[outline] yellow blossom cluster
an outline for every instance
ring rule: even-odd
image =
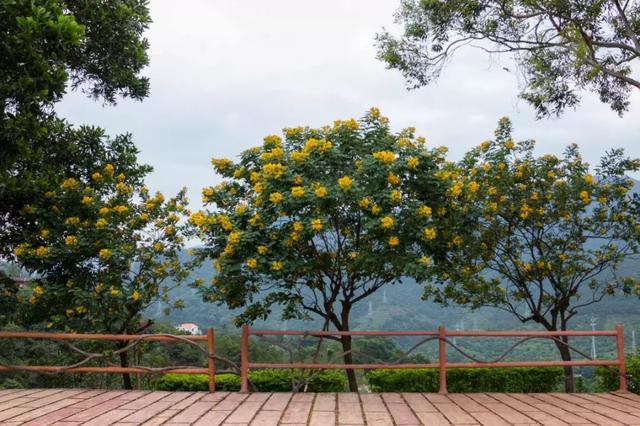
[[[396,155],[394,152],[390,151],[379,151],[372,154],[374,158],[375,159],[379,161],[380,163],[389,165],[393,163],[395,159]]]
[[[338,179],[338,185],[340,189],[344,192],[346,192],[350,190],[352,186],[352,179],[348,176],[344,176]]]

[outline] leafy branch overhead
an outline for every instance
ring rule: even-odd
[[[403,0],[396,16],[396,22],[403,25],[404,31],[399,37],[385,31],[376,36],[378,56],[389,68],[398,69],[412,88],[424,86],[436,79],[457,50],[466,46],[476,47],[490,54],[507,54],[516,61],[523,83],[520,96],[534,107],[539,118],[554,115],[560,115],[565,109],[575,107],[580,101],[580,92],[584,90],[597,93],[600,99],[620,115],[629,110],[629,100],[632,92],[640,89],[640,76],[637,69],[640,64],[640,2],[633,0],[622,1],[616,0],[583,1],[569,0],[492,0]]]

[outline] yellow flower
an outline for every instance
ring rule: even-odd
[[[114,172],[114,167],[112,164],[108,163],[104,166],[104,168],[103,169],[106,175],[107,174],[108,176],[112,176]]]
[[[229,244],[227,244],[223,250],[225,255],[229,256],[233,254],[234,253],[234,249],[233,245]]]
[[[256,268],[258,264],[256,259],[254,258],[249,258],[248,260],[247,258],[246,264],[250,269],[254,269]]]
[[[234,231],[229,234],[227,242],[232,245],[235,245],[239,243],[241,238],[241,233],[236,231]]]
[[[279,192],[274,192],[269,195],[269,200],[274,204],[279,204],[283,199],[283,197],[281,193]]]
[[[123,182],[119,182],[116,186],[116,190],[120,192],[130,192],[130,187],[128,186]]]
[[[423,229],[423,238],[427,240],[433,240],[436,238],[437,234],[436,230],[434,228],[430,227]]]
[[[140,298],[140,292],[139,294],[138,290],[134,290],[134,291],[131,296],[131,299],[134,301],[138,301]]]
[[[589,185],[593,183],[593,176],[590,174],[586,174],[583,178],[584,182]]]
[[[316,185],[314,189],[314,191],[315,195],[319,198],[321,198],[325,197],[328,193],[327,189],[324,186],[320,185]]]
[[[474,193],[478,191],[480,187],[480,186],[477,182],[473,181],[471,181],[470,183],[469,181],[468,188],[470,193]]]
[[[457,197],[461,195],[463,187],[463,184],[460,182],[456,182],[455,184],[451,186],[450,190],[449,190],[452,196]]]
[[[48,255],[49,249],[48,248],[43,246],[39,246],[35,251],[36,255],[40,257],[44,257]]]
[[[120,291],[114,287],[112,286],[110,286],[109,291],[110,295],[115,297],[120,295]]]
[[[92,174],[92,180],[96,181],[100,181],[102,178],[102,177],[101,173],[97,172],[96,172]]]
[[[497,194],[497,189],[494,187],[492,186],[488,188],[487,193],[492,196]]]
[[[217,223],[226,231],[230,231],[233,227],[233,226],[229,218],[225,215],[218,215],[217,218]]]
[[[550,180],[551,179],[555,178],[555,173],[551,170],[547,172],[547,176]]]
[[[323,228],[323,224],[321,220],[316,218],[311,220],[311,228],[316,232],[318,232],[322,230]]]
[[[140,221],[145,222],[147,222],[149,218],[148,214],[144,213],[140,214],[139,217]]]
[[[282,262],[278,261],[273,261],[271,264],[271,269],[274,271],[280,271],[283,267],[283,266]]]
[[[162,243],[161,242],[157,242],[153,244],[155,245],[153,246],[155,251],[158,252],[162,251],[163,247]]]
[[[395,203],[399,203],[402,197],[402,195],[400,191],[398,190],[393,190],[392,192],[391,190],[390,197],[391,201]]]
[[[345,192],[350,190],[352,185],[352,180],[349,176],[344,176],[338,179],[338,185],[341,190]]]
[[[295,186],[291,188],[291,193],[294,198],[299,198],[303,196],[305,192],[304,188],[301,186]]]
[[[506,141],[504,145],[506,149],[510,150],[514,148],[514,144],[512,140],[510,139]]]
[[[268,135],[263,138],[265,148],[271,148],[276,147],[280,145],[282,140],[280,136],[276,135]]]
[[[291,160],[297,163],[304,163],[307,157],[308,157],[308,153],[303,151],[292,151],[290,155]]]
[[[264,152],[260,157],[264,162],[268,161],[279,160],[283,157],[284,153],[284,152],[281,147],[276,147],[272,149],[272,150]]]
[[[598,197],[598,202],[601,204],[606,204],[608,200],[607,201],[607,197],[603,196],[599,196],[601,197]]]
[[[432,215],[432,210],[429,206],[423,205],[419,207],[418,211],[418,215],[422,217],[427,217]]]
[[[380,151],[373,153],[373,157],[381,163],[389,165],[390,164],[395,160],[395,153],[394,153],[390,151]]]
[[[520,209],[520,211],[519,215],[522,220],[527,219],[528,216],[532,213],[533,209],[530,208],[527,204],[523,204]]]
[[[65,220],[65,224],[70,225],[77,225],[80,221],[81,220],[77,217],[70,217]]]
[[[95,288],[95,292],[96,294],[100,294],[102,291],[104,286],[103,283],[98,282]]]
[[[125,213],[129,210],[127,206],[122,205],[118,205],[113,208],[113,212],[114,211],[120,214],[124,214]]]
[[[419,159],[416,157],[412,156],[407,159],[407,167],[412,170],[416,169],[417,168],[419,164]]]
[[[266,246],[262,245],[261,245],[257,247],[257,250],[260,255],[262,255],[266,254],[268,250]]]
[[[371,212],[374,216],[375,215],[379,214],[380,210],[381,210],[379,206],[378,205],[374,205],[373,207],[372,205]]]
[[[588,204],[590,201],[590,196],[588,192],[584,190],[580,192],[579,196],[582,201],[584,204]]]
[[[111,255],[111,250],[106,248],[104,248],[99,251],[99,255],[100,259],[105,260],[109,259]]]
[[[265,176],[270,177],[275,179],[279,179],[283,175],[285,168],[285,166],[279,163],[267,163],[262,167],[262,171]]]
[[[388,244],[392,247],[396,247],[399,243],[399,238],[396,236],[391,236],[388,241]]]
[[[368,197],[362,197],[358,202],[358,204],[361,208],[366,209],[369,207],[370,203],[370,201]]]
[[[241,216],[242,216],[246,213],[247,207],[247,205],[245,204],[240,204],[236,206],[235,210],[234,210],[236,215]]]
[[[72,316],[75,312],[73,309],[68,308],[65,312],[68,317]]]
[[[76,187],[78,183],[75,178],[69,178],[65,180],[64,180],[62,184],[62,188],[67,189],[72,189]]]
[[[76,236],[71,235],[64,238],[66,239],[64,240],[66,245],[76,245],[78,241]]]
[[[214,166],[217,171],[221,173],[225,171],[226,169],[232,165],[232,161],[228,159],[224,158],[212,158],[210,163]]]
[[[206,218],[207,220],[206,214],[202,211],[201,210],[194,212],[189,218],[189,222],[199,227],[202,227],[206,222]]]
[[[387,178],[387,182],[392,185],[398,185],[400,182],[400,178],[392,172],[389,172]]]
[[[92,203],[93,202],[93,198],[88,196],[84,196],[82,199],[82,204],[87,205]]]
[[[40,232],[41,237],[46,238],[50,235],[50,231],[47,229],[42,229]]]
[[[462,237],[458,236],[456,236],[452,239],[451,243],[455,246],[459,247],[463,244],[463,240]]]
[[[426,256],[422,256],[418,261],[421,265],[426,266],[430,264],[431,263],[431,259],[430,258]]]
[[[380,219],[380,227],[384,229],[388,229],[392,228],[394,224],[394,220],[393,218],[389,216],[386,216]]]

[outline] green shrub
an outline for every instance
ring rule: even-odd
[[[619,385],[618,368],[612,367],[598,367],[596,370],[597,386],[597,390],[602,391],[614,391],[619,389]],[[631,355],[626,358],[625,366],[626,370],[628,387],[629,391],[640,395],[640,353],[639,355],[631,356]]]
[[[290,370],[257,370],[249,372],[249,379],[259,392],[287,392],[292,390],[291,375]],[[161,377],[153,383],[154,389],[169,391],[207,391],[209,379],[207,375],[186,375],[168,374]],[[310,381],[307,390],[311,392],[337,392],[344,391],[346,386],[346,378],[340,371],[324,371],[313,377]],[[240,387],[240,379],[237,375],[229,374],[217,374],[216,379],[216,390],[223,391],[238,391]]]
[[[563,370],[559,368],[467,368],[462,369],[451,369],[447,371],[447,387],[449,392],[550,392],[555,390],[563,378]],[[439,371],[435,369],[383,369],[370,371],[366,374],[372,391],[377,392],[437,392],[439,388]]]

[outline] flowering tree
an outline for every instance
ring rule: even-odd
[[[472,307],[492,306],[510,313],[524,323],[532,321],[551,331],[566,330],[571,319],[582,309],[618,292],[628,293],[640,289],[632,278],[618,276],[617,267],[626,258],[638,252],[640,229],[637,195],[629,193],[633,183],[624,173],[637,170],[640,162],[626,159],[620,149],[607,153],[593,176],[574,145],[569,146],[561,159],[551,155],[535,157],[533,140],[514,144],[511,138],[511,123],[506,119],[501,119],[495,141],[486,141],[467,154],[457,167],[459,174],[449,193],[451,221],[457,235],[450,240],[448,254],[435,262],[428,273],[437,277],[436,282],[426,287],[426,294],[443,303],[451,302]],[[563,360],[572,360],[566,335],[556,344]],[[565,371],[567,392],[573,389],[572,370],[569,366]]]
[[[275,304],[283,307],[283,318],[317,316],[324,320],[325,326],[342,331],[350,330],[350,314],[353,306],[385,285],[398,282],[403,275],[414,275],[429,265],[432,253],[438,250],[437,223],[446,212],[442,208],[448,183],[438,173],[443,162],[444,149],[424,149],[424,139],[414,137],[414,129],[407,129],[397,134],[390,133],[387,120],[374,108],[361,120],[335,121],[333,125],[315,129],[304,127],[284,129],[285,141],[277,136],[266,136],[263,145],[243,152],[238,163],[225,159],[212,159],[213,165],[225,179],[220,185],[203,189],[204,202],[216,207],[215,211],[196,211],[189,220],[199,228],[199,235],[207,246],[196,253],[201,259],[212,258],[218,273],[209,284],[199,283],[204,299],[226,304],[231,308],[245,307],[238,323],[267,317]],[[340,339],[344,352],[344,363],[352,363],[350,335]],[[351,391],[358,391],[355,376],[351,369],[347,373]]]
[[[143,177],[150,171],[149,167],[136,164],[136,150],[127,135],[108,140],[98,129],[85,129],[85,136],[80,143],[83,149],[93,154],[91,163],[58,182],[55,190],[45,189],[41,195],[22,207],[16,220],[22,241],[16,244],[13,254],[23,267],[37,275],[32,284],[21,289],[16,296],[25,306],[17,310],[25,324],[46,322],[51,329],[116,333],[137,333],[149,326],[150,322],[142,323],[142,311],[156,300],[167,300],[168,282],[174,285],[185,279],[188,273],[177,257],[183,245],[181,216],[186,215],[184,191],[168,201],[159,192],[152,196],[142,183]],[[122,353],[121,364],[127,366],[126,353]],[[129,377],[125,374],[125,387],[131,388]]]

